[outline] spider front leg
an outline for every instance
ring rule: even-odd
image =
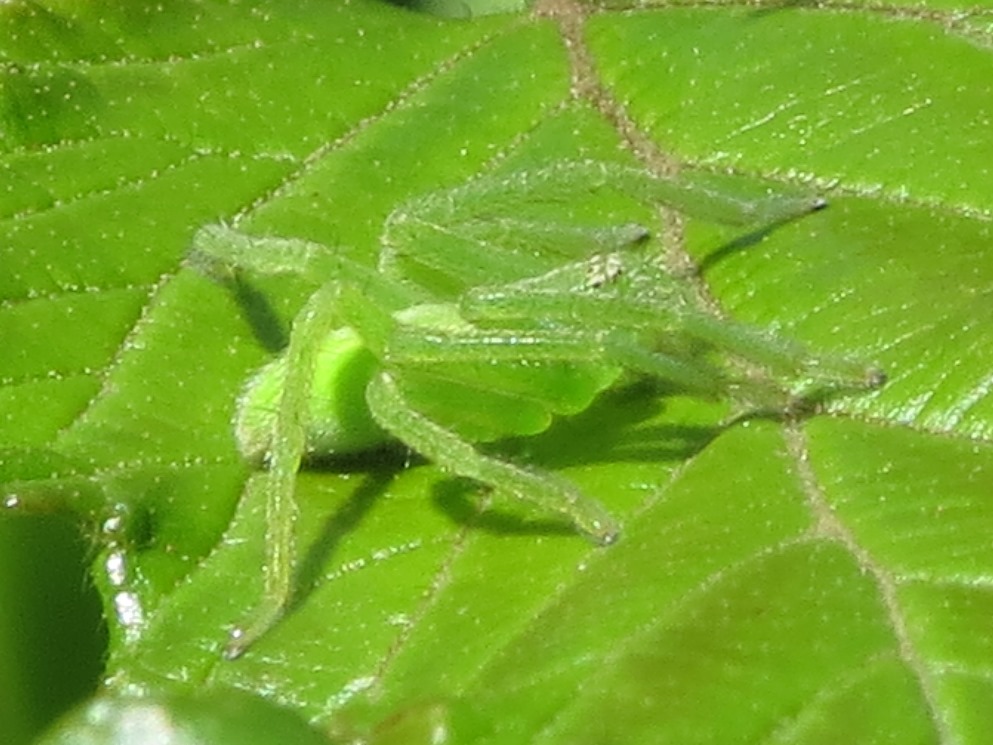
[[[366,396],[371,412],[380,425],[417,452],[451,472],[477,481],[535,504],[549,511],[562,514],[598,544],[607,545],[615,541],[619,532],[618,524],[599,503],[583,494],[572,484],[551,474],[532,471],[480,453],[473,445],[411,408],[391,375],[384,371],[370,382]]]
[[[297,474],[307,446],[307,423],[315,368],[322,341],[335,326],[341,283],[329,283],[314,293],[293,321],[289,342],[281,361],[284,374],[275,396],[269,432],[263,434],[268,440],[268,448],[264,454],[265,476],[260,485],[266,491],[266,530],[263,599],[248,623],[233,628],[224,654],[227,659],[237,658],[280,619],[292,598],[296,549],[295,526],[297,511],[294,493]]]
[[[207,225],[194,235],[192,249],[187,258],[190,265],[205,275],[226,283],[239,272],[267,275],[295,275],[321,286],[330,279],[362,288],[367,301],[387,310],[405,307],[421,300],[422,296],[406,285],[382,276],[376,271],[348,259],[325,245],[297,238],[267,237],[252,236],[223,225]]]
[[[648,208],[666,204],[690,216],[717,223],[746,226],[776,226],[824,207],[820,198],[787,194],[741,195],[717,187],[705,173],[686,173],[676,176],[653,173],[646,169],[599,161],[562,161],[527,170],[484,175],[458,187],[420,196],[398,206],[387,218],[381,239],[380,270],[387,275],[411,278],[424,274],[453,296],[468,288],[490,283],[504,283],[545,272],[561,263],[643,242],[650,232],[640,225],[611,222],[597,227],[577,223],[568,206],[604,196],[619,196]]]
[[[618,362],[645,374],[670,380],[690,392],[728,396],[743,407],[739,415],[786,414],[804,410],[837,393],[865,391],[881,387],[887,376],[877,367],[841,357],[817,355],[799,343],[735,321],[719,318],[698,307],[685,295],[674,289],[671,278],[642,261],[639,268],[647,273],[652,292],[633,292],[624,287],[623,277],[612,286],[587,285],[555,286],[543,279],[503,287],[474,289],[463,296],[459,307],[469,320],[510,325],[536,316],[556,324],[589,330],[600,329]],[[696,359],[664,354],[667,340],[692,340],[720,353],[765,369],[769,376],[748,376],[725,365],[722,373]],[[628,343],[617,331],[625,331],[648,340],[649,346]]]

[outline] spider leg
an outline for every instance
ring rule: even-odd
[[[800,384],[798,391],[807,391],[812,395],[817,394],[817,389],[836,390],[865,390],[879,387],[885,380],[885,376],[878,368],[841,357],[819,356],[812,353],[802,344],[770,334],[749,325],[721,319],[702,312],[686,314],[683,323],[685,332],[741,358],[767,367],[782,374],[795,376]],[[802,397],[807,394],[797,393]]]
[[[557,362],[614,366],[669,381],[698,395],[715,397],[726,391],[727,379],[721,368],[702,360],[666,354],[641,346],[636,338],[622,330],[602,331],[556,329],[520,330],[506,329],[476,330],[470,333],[463,332],[441,335],[400,334],[393,338],[388,350],[389,362],[395,366],[471,362],[494,364]]]
[[[278,399],[272,425],[271,443],[265,459],[266,471],[260,485],[266,492],[265,582],[262,600],[254,615],[247,623],[232,630],[225,652],[227,659],[237,658],[255,641],[279,621],[292,597],[296,541],[295,536],[296,505],[294,497],[296,478],[305,449],[306,416],[320,339],[337,325],[337,301],[342,285],[330,282],[314,293],[294,319],[290,334],[289,344],[285,351],[286,377]]]
[[[293,238],[265,237],[252,236],[223,225],[209,225],[200,229],[193,238],[192,247],[187,259],[192,266],[208,276],[224,279],[239,271],[267,275],[290,274],[302,277],[318,285],[334,279],[361,288],[368,301],[384,309],[404,308],[423,299],[408,287],[382,276],[375,270],[348,259],[332,248],[319,243]]]
[[[383,235],[379,269],[388,276],[408,276],[412,265],[419,265],[444,276],[457,278],[459,284],[467,288],[497,281],[501,282],[543,273],[556,264],[581,258],[597,251],[611,251],[642,242],[650,236],[648,229],[635,223],[606,226],[578,226],[546,219],[538,221],[513,216],[501,217],[486,216],[481,218],[462,218],[462,222],[448,224],[429,222],[418,217],[396,218]]]
[[[655,173],[644,168],[595,160],[577,161],[560,161],[547,166],[506,173],[486,174],[456,188],[423,195],[400,206],[387,220],[387,229],[396,220],[412,219],[426,224],[449,225],[502,214],[515,215],[536,202],[568,204],[604,192],[616,192],[646,204],[671,206],[690,216],[732,225],[747,225],[774,222],[823,208],[825,201],[817,197],[770,194],[748,196],[732,192],[726,186],[718,187],[707,173],[686,172],[678,174]]]
[[[649,232],[639,225],[577,226],[571,210],[563,208],[611,192],[647,206],[667,205],[691,216],[731,225],[777,224],[824,207],[825,201],[807,196],[767,195],[748,197],[714,185],[707,173],[659,174],[640,168],[598,161],[565,161],[548,166],[502,174],[488,174],[456,188],[424,195],[399,206],[387,218],[381,242],[380,271],[393,276],[410,276],[414,272],[405,264],[422,265],[457,282],[456,290],[494,282],[506,282],[545,271],[556,263],[586,256],[593,252],[613,250],[644,239]],[[544,213],[540,218],[528,218],[536,204],[556,208],[561,221]]]
[[[578,328],[610,330],[623,329],[663,340],[665,335],[677,335],[696,340],[747,362],[759,365],[794,381],[789,400],[782,403],[785,408],[805,399],[816,399],[834,391],[873,389],[881,385],[886,378],[878,368],[842,358],[813,355],[802,345],[748,325],[716,317],[698,308],[678,294],[627,296],[621,293],[595,290],[548,290],[539,292],[508,286],[499,288],[474,290],[463,296],[459,306],[466,318],[474,322],[506,324],[537,317],[552,323]],[[742,378],[735,385],[746,400],[753,399],[757,391]],[[768,401],[770,396],[759,394],[756,401]]]
[[[329,277],[333,262],[333,254],[323,245],[298,239],[252,236],[224,225],[209,225],[201,228],[194,236],[188,260],[193,266],[209,276],[215,276],[235,270],[245,270],[262,274],[294,274],[321,281]]]
[[[366,396],[372,414],[381,426],[416,451],[449,471],[472,479],[565,516],[596,543],[606,545],[615,541],[619,531],[617,523],[599,503],[583,494],[572,484],[551,474],[535,472],[480,453],[470,443],[411,408],[391,375],[384,371],[369,384]]]

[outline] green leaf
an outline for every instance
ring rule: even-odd
[[[137,697],[96,697],[64,718],[39,741],[39,745],[122,745],[153,742],[162,745],[267,745],[281,742],[299,745],[320,745],[327,742],[321,733],[309,727],[297,716],[261,698],[242,691],[227,691],[201,695],[180,695]]]
[[[245,688],[295,711],[340,741],[402,742],[985,743],[992,739],[993,403],[992,261],[993,65],[990,3],[937,2],[859,8],[849,3],[683,4],[601,9],[550,1],[527,13],[484,15],[504,6],[480,3],[471,20],[451,20],[373,1],[46,3],[19,0],[0,5],[0,468],[6,520],[23,510],[69,508],[88,526],[111,639],[104,684],[110,694],[186,695]],[[565,475],[604,502],[625,526],[618,545],[595,549],[550,516],[487,496],[393,450],[311,470],[299,476],[302,593],[293,613],[237,662],[220,658],[227,632],[254,608],[262,589],[264,498],[236,451],[230,420],[243,381],[278,348],[288,322],[313,288],[289,281],[262,281],[240,298],[183,264],[192,236],[203,224],[237,221],[254,232],[312,239],[374,266],[383,219],[401,202],[487,172],[570,158],[617,158],[619,148],[646,165],[700,171],[744,192],[783,187],[826,195],[831,208],[762,236],[745,236],[666,213],[654,223],[678,261],[701,268],[699,286],[717,312],[801,340],[813,349],[880,364],[890,381],[878,394],[845,398],[801,423],[754,421],[721,428],[727,409],[637,386],[619,389],[541,436],[498,444],[494,451]],[[437,2],[426,10],[466,16]]]

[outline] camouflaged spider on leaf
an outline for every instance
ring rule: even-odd
[[[598,544],[611,544],[620,532],[615,519],[594,499],[555,474],[528,469],[479,452],[473,444],[540,433],[557,417],[582,412],[604,391],[628,376],[660,378],[693,395],[734,400],[740,411],[786,411],[837,390],[867,390],[882,384],[883,375],[872,366],[815,356],[800,345],[713,315],[698,302],[693,286],[668,272],[645,227],[631,223],[594,226],[534,211],[533,206],[611,194],[652,206],[664,204],[718,222],[752,227],[772,225],[821,208],[822,200],[778,195],[750,199],[728,194],[691,179],[660,177],[640,169],[602,163],[568,161],[543,168],[477,179],[458,188],[421,197],[397,208],[386,221],[381,239],[379,267],[375,270],[343,259],[332,247],[290,238],[253,237],[219,225],[202,228],[194,239],[194,263],[210,271],[237,267],[261,273],[294,273],[320,286],[294,319],[287,350],[250,380],[240,400],[235,432],[242,453],[266,467],[268,518],[266,584],[263,605],[251,623],[232,632],[226,656],[239,656],[280,618],[292,593],[294,489],[296,475],[304,456],[356,453],[395,438],[448,471],[558,513]]]

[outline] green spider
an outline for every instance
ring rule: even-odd
[[[622,196],[650,206],[664,204],[720,222],[766,228],[823,207],[822,200],[774,195],[745,200],[688,178],[661,177],[644,170],[599,162],[565,162],[499,177],[490,176],[404,204],[388,217],[381,237],[380,266],[375,270],[347,260],[327,246],[295,239],[251,237],[221,225],[202,228],[194,238],[193,263],[209,273],[239,269],[268,274],[294,273],[320,286],[294,319],[286,351],[252,377],[241,397],[235,427],[241,453],[266,467],[267,517],[265,592],[261,608],[250,624],[233,629],[225,654],[236,658],[280,619],[293,593],[295,477],[305,457],[357,453],[395,439],[454,474],[559,513],[598,544],[611,544],[619,535],[619,525],[600,504],[557,475],[530,469],[479,452],[472,444],[543,432],[554,418],[586,410],[599,394],[631,375],[661,379],[693,395],[734,400],[741,412],[790,413],[839,390],[868,390],[884,382],[875,367],[814,356],[799,345],[716,316],[703,306],[692,283],[668,271],[646,228],[633,224],[592,227],[578,223],[567,211],[574,200]],[[535,204],[560,206],[561,220],[534,211]]]

